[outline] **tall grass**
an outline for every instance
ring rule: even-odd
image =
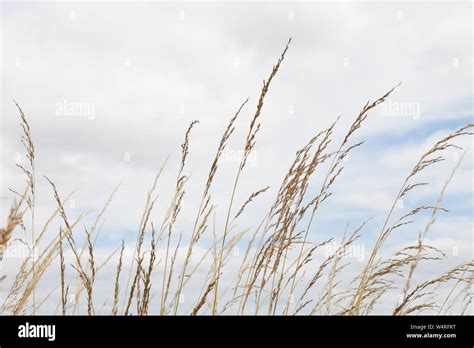
[[[339,142],[335,134],[339,117],[326,129],[317,133],[297,152],[273,198],[267,197],[268,209],[262,212],[263,219],[255,227],[238,231],[238,224],[248,207],[268,191],[268,186],[255,191],[238,207],[235,202],[240,180],[249,156],[257,141],[265,98],[283,63],[291,43],[290,39],[263,85],[243,146],[243,155],[232,183],[222,230],[216,229],[215,204],[211,189],[219,168],[219,161],[235,129],[235,124],[248,102],[247,98],[231,118],[221,137],[203,189],[192,228],[177,235],[174,227],[180,216],[188,182],[187,161],[192,149],[192,130],[199,122],[193,120],[185,134],[172,197],[161,221],[153,221],[153,213],[159,190],[159,180],[167,162],[167,158],[155,177],[147,194],[132,256],[128,263],[124,240],[101,265],[96,258],[95,244],[99,235],[98,222],[107,209],[118,187],[111,195],[90,227],[78,228],[85,215],[80,215],[74,222],[69,219],[65,204],[72,195],[64,196],[51,178],[43,177],[49,185],[57,208],[45,220],[39,234],[35,236],[35,201],[36,197],[35,150],[31,130],[24,112],[16,102],[23,132],[22,139],[28,157],[28,167],[19,166],[26,178],[26,187],[22,193],[12,190],[16,197],[8,214],[6,226],[0,230],[0,263],[17,230],[30,228],[32,237],[27,243],[31,252],[23,261],[1,303],[0,312],[4,314],[36,313],[52,294],[58,293],[58,307],[61,315],[79,314],[82,300],[89,315],[99,314],[101,310],[96,302],[97,282],[105,266],[114,259],[117,263],[113,278],[107,280],[113,284],[111,315],[182,314],[268,314],[272,315],[315,314],[357,315],[370,314],[385,296],[398,291],[400,296],[391,313],[401,315],[433,311],[439,313],[450,312],[456,303],[461,307],[460,314],[468,313],[472,301],[473,261],[469,260],[434,278],[415,283],[415,274],[420,262],[431,262],[446,258],[442,251],[426,243],[426,237],[439,211],[447,211],[440,204],[461,161],[453,169],[434,204],[421,205],[400,216],[396,216],[395,208],[398,201],[428,183],[419,181],[420,174],[445,159],[446,149],[459,148],[454,142],[459,138],[472,135],[473,123],[462,127],[435,143],[414,165],[396,194],[364,266],[356,274],[348,272],[344,253],[363,233],[367,220],[351,231],[347,228],[337,250],[328,255],[321,252],[334,238],[313,243],[314,221],[320,216],[320,207],[332,196],[332,190],[344,170],[345,158],[364,143],[353,141],[354,136],[364,124],[370,113],[387,99],[398,85],[363,107]],[[385,242],[394,231],[414,222],[417,215],[429,211],[430,217],[422,233],[415,237],[412,244],[388,256],[382,253]],[[41,280],[54,261],[59,263],[58,291],[53,290],[39,303],[36,298],[36,290],[42,286]],[[246,250],[239,268],[230,268],[229,261],[233,246],[246,242]],[[180,306],[183,294],[194,280],[193,287],[202,289],[195,292],[189,310]],[[195,253],[204,233],[212,237],[212,242],[198,258]],[[317,191],[308,189],[316,177],[323,180]],[[440,286],[450,286],[447,297],[441,298]],[[59,219],[61,226],[58,231],[52,230],[51,223]],[[341,286],[342,277],[353,279],[349,286]],[[207,270],[203,269],[210,257],[212,261]],[[206,274],[198,280],[197,271]],[[225,280],[223,274],[234,271]],[[160,300],[158,305],[151,300],[155,297]],[[6,279],[0,278],[0,284],[6,284]],[[157,264],[164,266],[158,273]],[[81,248],[77,240],[84,240]],[[74,287],[73,302],[70,292]]]

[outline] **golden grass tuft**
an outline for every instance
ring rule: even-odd
[[[46,181],[51,188],[56,207],[35,236],[35,206],[36,196],[35,151],[31,130],[24,112],[16,101],[22,132],[21,140],[27,154],[28,166],[19,168],[27,178],[23,195],[11,190],[17,196],[8,214],[5,227],[0,229],[0,263],[17,229],[31,230],[31,239],[27,243],[31,252],[22,262],[0,307],[0,314],[34,314],[56,293],[55,289],[37,303],[35,295],[47,270],[59,257],[58,306],[62,315],[79,314],[84,308],[89,315],[99,314],[106,304],[96,310],[97,281],[101,276],[101,270],[119,252],[114,274],[111,315],[182,314],[253,314],[284,315],[310,314],[363,315],[373,313],[377,305],[391,294],[399,292],[401,297],[391,312],[394,316],[427,312],[448,313],[458,304],[457,314],[469,314],[469,307],[472,303],[473,260],[466,261],[434,278],[415,283],[415,273],[421,263],[441,262],[447,257],[442,251],[426,243],[426,235],[436,221],[438,212],[448,212],[441,205],[449,184],[464,157],[456,164],[434,204],[423,203],[398,217],[395,210],[398,201],[427,184],[417,178],[427,169],[445,160],[446,150],[461,149],[456,143],[459,138],[473,135],[474,124],[469,124],[445,136],[424,153],[404,180],[387,214],[367,259],[359,273],[347,273],[346,251],[359,239],[368,219],[350,232],[349,223],[335,252],[323,257],[322,250],[337,239],[319,240],[314,224],[320,213],[320,206],[333,195],[333,189],[344,170],[345,158],[365,142],[352,140],[372,111],[389,97],[399,85],[390,89],[374,101],[365,103],[339,142],[335,134],[339,118],[325,129],[314,134],[296,154],[262,217],[254,226],[243,228],[238,225],[255,200],[268,193],[269,186],[253,191],[238,209],[234,209],[236,193],[249,156],[255,146],[265,99],[290,47],[290,39],[263,84],[243,145],[243,156],[237,168],[223,216],[218,216],[212,192],[221,157],[235,130],[235,124],[248,102],[247,97],[230,119],[220,139],[213,159],[189,230],[176,232],[189,180],[187,163],[192,151],[191,134],[198,121],[191,122],[185,132],[176,179],[173,184],[174,193],[159,224],[155,220],[154,208],[158,203],[158,181],[167,163],[168,157],[151,183],[136,233],[136,239],[130,265],[126,264],[125,241],[102,264],[98,263],[95,245],[100,233],[99,225],[118,188],[113,191],[91,225],[79,237],[76,228],[86,214],[82,214],[74,221],[69,219],[65,204],[72,194],[62,199],[56,184],[45,175]],[[387,256],[382,253],[383,245],[394,231],[410,227],[423,212],[431,213],[428,221],[413,243]],[[245,250],[238,271],[225,277],[232,270],[228,261],[236,247],[244,244]],[[191,278],[201,282],[186,310],[181,303]],[[439,298],[441,286],[450,286],[447,297]],[[203,245],[202,236],[208,234],[212,239],[211,245]],[[60,229],[49,233],[53,221],[59,221]],[[197,246],[204,246],[204,252],[195,260]],[[353,279],[349,285],[343,283],[342,275]],[[68,284],[70,269],[76,284]],[[29,223],[23,224],[28,211],[32,214]],[[75,300],[71,304],[69,292],[73,287]],[[315,178],[321,178],[321,183],[314,189]],[[223,221],[223,229],[218,227],[216,219]],[[81,237],[84,241],[82,248],[77,246]],[[68,254],[72,256],[72,262],[69,266]],[[126,278],[121,274],[128,268]],[[5,282],[5,277],[0,276],[0,282]],[[85,305],[79,305],[85,296]]]

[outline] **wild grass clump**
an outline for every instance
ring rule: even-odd
[[[283,63],[291,43],[290,39],[263,85],[243,143],[243,155],[237,168],[223,216],[216,216],[216,203],[211,193],[214,181],[219,171],[220,159],[235,130],[235,125],[248,103],[248,98],[238,107],[221,136],[195,211],[194,221],[188,230],[176,231],[189,183],[188,159],[192,151],[192,132],[198,121],[190,122],[181,146],[181,157],[173,186],[173,194],[162,219],[155,219],[154,209],[157,202],[161,176],[167,163],[166,159],[151,184],[137,229],[135,244],[130,255],[124,241],[102,262],[97,259],[96,244],[101,229],[99,224],[119,187],[114,190],[91,225],[78,228],[87,214],[82,214],[72,221],[68,215],[66,204],[73,193],[65,196],[50,177],[43,178],[49,184],[56,208],[39,229],[39,220],[35,215],[36,189],[35,150],[32,133],[25,114],[17,103],[28,165],[19,167],[26,179],[26,186],[22,193],[12,190],[16,197],[8,214],[5,227],[0,229],[0,263],[4,257],[4,251],[11,245],[16,229],[31,230],[27,237],[17,238],[27,245],[30,251],[19,266],[16,274],[0,303],[0,314],[36,314],[46,302],[57,302],[57,311],[63,315],[86,313],[90,315],[100,314],[105,306],[97,304],[97,293],[105,291],[97,286],[102,272],[109,262],[117,262],[112,275],[105,279],[113,285],[110,295],[111,315],[184,314],[261,314],[276,315],[313,314],[368,315],[389,296],[399,294],[397,303],[389,314],[402,315],[426,312],[450,313],[457,304],[456,314],[467,314],[472,301],[473,261],[464,262],[433,278],[417,282],[416,272],[420,263],[430,263],[447,258],[443,251],[428,244],[426,237],[440,211],[447,212],[441,205],[447,188],[462,160],[453,169],[435,203],[423,204],[398,217],[395,207],[399,201],[427,183],[419,179],[423,172],[445,160],[446,150],[454,148],[460,150],[456,140],[473,134],[473,124],[469,124],[445,136],[425,152],[404,179],[383,222],[366,261],[358,271],[348,271],[349,264],[344,253],[360,238],[368,220],[351,230],[347,227],[337,249],[329,255],[322,252],[337,236],[322,241],[313,225],[320,214],[321,207],[333,194],[333,189],[344,170],[345,158],[365,142],[353,140],[372,112],[394,92],[397,86],[364,105],[339,141],[334,133],[340,118],[309,139],[297,152],[284,175],[274,198],[267,197],[268,209],[261,214],[262,220],[250,228],[239,228],[240,221],[254,201],[268,194],[268,185],[252,192],[243,203],[237,205],[236,198],[241,178],[258,137],[266,97]],[[412,243],[388,256],[383,250],[384,244],[395,231],[415,223],[418,215],[429,212],[428,222],[413,239]],[[35,295],[46,271],[55,263],[59,268],[57,284],[40,302]],[[229,267],[229,260],[234,246],[247,245],[240,265],[237,269]],[[184,308],[182,299],[191,282],[194,289],[190,307]],[[203,246],[202,238],[206,233],[213,242]],[[448,287],[447,297],[441,298],[441,286]],[[223,229],[216,228],[216,217],[223,221]],[[320,185],[313,190],[316,177],[320,179]],[[53,221],[60,223],[58,230],[51,226]],[[1,285],[6,284],[5,277],[0,278]]]

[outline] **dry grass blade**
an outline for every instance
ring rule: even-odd
[[[417,256],[416,260],[411,263],[409,273],[407,279],[403,288],[402,297],[402,302],[407,296],[411,283],[414,273],[418,265],[419,261],[419,257],[422,251],[422,247],[425,238],[431,226],[435,223],[437,211],[441,209],[440,205],[443,200],[446,190],[454,175],[459,168],[466,153],[465,151],[454,168],[443,186],[438,198],[435,204],[432,209],[432,213],[428,221],[422,234],[420,234],[418,241],[418,247]],[[393,314],[397,314],[401,311],[402,307],[398,306],[398,313],[395,309]]]
[[[267,81],[264,81],[255,114],[250,124],[249,129],[244,147],[244,151],[235,179],[228,207],[222,242],[219,259],[217,266],[216,277],[216,283],[214,287],[214,300],[212,310],[214,316],[217,312],[217,306],[218,290],[220,275],[220,271],[222,264],[222,257],[229,226],[230,218],[234,199],[240,176],[245,166],[247,159],[255,145],[255,139],[261,125],[257,122],[261,114],[265,97],[269,89],[270,84],[278,71],[280,66],[284,59],[287,51],[291,42],[291,38],[290,38],[284,50],[273,69]]]
[[[253,193],[252,193],[239,210],[237,214],[235,215],[234,220],[236,220],[243,212],[248,204],[250,204],[256,197],[265,192],[269,189],[269,186],[266,186],[266,187]]]
[[[214,279],[208,286],[205,292],[201,298],[198,303],[194,308],[191,315],[196,316],[199,311],[201,308],[205,303],[209,294],[212,290],[215,285],[215,281],[216,282]]]
[[[16,167],[19,167],[27,177],[27,182],[30,193],[27,197],[27,203],[31,212],[31,242],[30,251],[33,256],[36,252],[35,247],[35,217],[36,193],[35,147],[32,138],[31,128],[22,109],[17,102],[13,100],[20,114],[21,120],[21,125],[23,133],[21,140],[26,152],[26,156],[28,160],[29,168],[26,168],[18,163]],[[33,305],[33,315],[36,315],[36,303],[35,292],[34,290],[32,295]],[[31,257],[32,265],[32,277],[34,277],[36,262],[35,257]]]
[[[141,219],[137,236],[136,245],[132,259],[132,262],[128,274],[127,280],[127,284],[125,290],[125,294],[122,305],[122,313],[124,312],[126,300],[128,299],[126,295],[130,286],[130,282],[134,264],[137,255],[139,242],[141,236],[143,232],[146,227],[145,219],[150,215],[152,202],[156,200],[153,196],[157,186],[158,181],[167,163],[169,156],[165,159],[163,164],[158,172],[154,178],[152,186],[148,192],[146,197],[146,201],[144,210]],[[133,298],[133,292],[132,295]]]
[[[234,124],[248,100],[248,97],[241,105],[235,114],[230,120],[227,127],[222,136],[215,156],[210,169],[198,210],[186,255],[186,256],[178,282],[179,282],[177,292],[175,298],[179,298],[184,284],[184,280],[187,268],[190,261],[193,248],[206,228],[207,220],[213,209],[212,205],[206,212],[206,208],[208,207],[211,198],[209,192],[217,171],[219,160],[227,144],[227,143],[235,129]],[[176,301],[174,312],[176,316],[179,306],[179,301]]]
[[[428,207],[420,207],[412,210],[412,212],[398,220],[395,224],[389,225],[391,219],[396,205],[400,198],[402,197],[414,186],[410,184],[411,180],[427,168],[435,164],[444,160],[442,153],[444,150],[452,148],[461,149],[451,142],[457,138],[467,135],[473,135],[471,130],[474,126],[474,124],[469,124],[449,134],[445,137],[437,142],[423,154],[415,165],[410,173],[406,178],[394,201],[388,213],[378,238],[366,264],[362,273],[358,287],[354,295],[350,309],[353,314],[359,314],[367,287],[368,282],[372,275],[375,259],[382,245],[393,230],[405,224],[402,220],[406,217],[416,214],[421,210]]]
[[[123,255],[125,247],[124,242],[124,240],[122,240],[122,245],[120,253],[119,261],[117,267],[114,290],[114,300],[113,304],[112,315],[117,315],[118,307],[118,303],[120,291],[119,281],[120,279],[120,274],[122,269]]]
[[[20,203],[16,203],[10,210],[9,214],[7,218],[7,224],[5,228],[0,228],[0,261],[3,261],[4,252],[7,247],[10,240],[13,232],[18,225],[22,223],[23,214],[20,210]]]
[[[67,299],[65,281],[65,265],[63,249],[63,245],[62,240],[59,244],[60,266],[60,272],[61,294],[61,303],[62,315],[66,315]],[[60,238],[63,234],[63,232],[61,228],[60,231]]]

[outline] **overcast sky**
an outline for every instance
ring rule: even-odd
[[[249,98],[220,168],[213,196],[217,205],[215,225],[222,228],[239,153],[263,83],[290,37],[294,38],[286,58],[272,84],[265,103],[255,151],[238,189],[236,201],[241,203],[253,192],[269,184],[271,188],[241,220],[242,228],[256,225],[263,216],[297,150],[312,136],[330,125],[338,115],[343,115],[335,133],[341,137],[368,99],[373,100],[400,83],[385,107],[374,109],[356,137],[367,142],[352,154],[329,202],[321,209],[321,217],[315,224],[315,241],[334,235],[340,236],[349,221],[352,227],[373,216],[363,235],[368,251],[400,186],[421,154],[440,138],[459,127],[472,122],[472,2],[404,2],[237,2],[173,3],[151,2],[41,2],[31,3],[1,2],[1,155],[0,188],[2,225],[12,196],[8,188],[21,189],[24,178],[14,164],[26,162],[20,140],[19,118],[12,97],[23,107],[31,126],[37,153],[38,215],[43,221],[54,207],[53,195],[41,175],[49,175],[64,195],[77,189],[68,211],[72,217],[91,210],[97,212],[117,184],[122,184],[106,216],[100,247],[107,251],[118,245],[122,238],[133,243],[149,186],[167,155],[172,155],[159,182],[160,199],[154,219],[161,220],[174,185],[183,135],[191,119],[201,121],[191,134],[188,172],[191,176],[178,228],[185,232],[195,215],[205,180],[223,130],[243,100]],[[444,205],[452,212],[440,216],[428,239],[442,249],[451,257],[441,267],[473,259],[473,158],[471,138],[457,142],[469,151],[449,187]],[[433,204],[461,152],[449,151],[445,162],[426,174],[432,185],[420,189],[404,202],[405,212],[421,203]],[[390,249],[414,241],[425,220],[419,225],[402,231],[387,242]]]

